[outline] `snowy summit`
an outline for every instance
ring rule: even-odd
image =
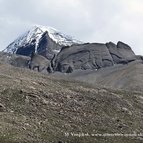
[[[38,25],[35,26],[30,30],[26,32],[22,35],[20,36],[10,44],[9,44],[7,48],[3,50],[4,52],[11,53],[16,53],[16,51],[17,51],[19,47],[24,47],[28,44],[32,43],[33,40],[37,41],[36,42],[35,49],[37,52],[37,48],[39,44],[39,42],[43,34],[47,31],[49,36],[55,43],[60,45],[63,46],[71,46],[73,44],[80,44],[84,43],[82,42],[78,40],[77,40],[71,36],[64,34],[57,30],[51,27],[44,26]]]

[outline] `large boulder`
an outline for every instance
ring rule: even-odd
[[[24,68],[28,68],[29,60],[30,62],[30,57],[29,56],[25,56],[13,54],[8,53],[0,52],[0,63],[13,65],[14,66]]]
[[[37,53],[32,53],[31,56],[31,58],[29,62],[29,68],[32,70],[37,69],[39,73],[40,72],[44,71],[51,72],[52,72],[51,61],[48,60],[48,59],[41,55],[35,54]]]
[[[135,59],[135,54],[132,50],[130,46],[120,41],[117,43],[117,49],[124,59],[129,60],[131,60]]]
[[[29,66],[30,57],[26,56],[18,55],[14,55],[10,58],[12,59],[8,62],[12,65],[18,67],[24,68],[28,68]]]
[[[107,43],[106,44],[107,48],[108,48],[111,55],[113,59],[115,65],[116,64],[121,64],[119,63],[123,64],[136,60],[135,54],[134,53],[131,48],[131,47],[124,43],[119,41],[117,44],[117,45],[111,42]]]
[[[89,69],[98,69],[103,67],[112,66],[114,63],[112,58],[110,54],[108,49],[105,44],[97,43],[85,43],[87,44],[73,45],[69,47],[66,47],[62,48],[61,52],[57,55],[57,57],[55,61],[55,68],[57,71],[66,72],[70,69],[80,69],[84,70]]]

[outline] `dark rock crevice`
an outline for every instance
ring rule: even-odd
[[[22,47],[18,48],[18,51],[17,49],[16,54],[20,55],[29,56],[31,56],[29,55],[33,52],[35,52],[35,43],[33,44],[34,43],[27,45],[24,46],[26,47]]]

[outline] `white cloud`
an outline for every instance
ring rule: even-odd
[[[141,0],[99,0],[53,0],[26,0],[22,1],[16,0],[0,0],[0,32],[1,34],[0,39],[1,49],[6,47],[9,43],[11,41],[24,31],[29,28],[34,24],[48,25],[58,29],[66,33],[66,34],[70,34],[80,39],[85,41],[96,42],[106,42],[111,41],[116,42],[120,40],[132,46],[134,51],[138,54],[143,54],[142,43],[143,31],[142,27],[143,23],[143,1]]]

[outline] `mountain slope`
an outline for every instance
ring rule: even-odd
[[[142,113],[143,94],[139,92],[107,89],[96,86],[96,88],[83,83],[71,81],[61,80],[54,79],[46,75],[31,71],[26,69],[16,68],[9,65],[0,64],[0,114],[0,143],[30,143],[28,142],[42,143],[92,143],[96,142],[101,143],[137,143],[141,143],[143,139],[141,136],[111,137],[107,136],[103,137],[91,136],[93,134],[119,133],[120,134],[132,134],[136,135],[143,132],[143,111]],[[69,133],[69,137],[65,137],[65,133]],[[82,136],[87,133],[86,137]],[[72,133],[77,135],[72,135]]]
[[[53,75],[53,77],[70,79],[83,82],[92,84],[94,86],[102,86],[109,87],[113,89],[121,89],[128,90],[143,91],[143,62],[139,60],[132,62],[125,65],[120,64],[109,67],[103,68],[96,70],[90,70],[92,69],[86,70],[76,70],[73,72],[69,74],[62,74],[59,72],[55,72]]]
[[[20,48],[24,48],[28,46],[29,45],[34,45],[35,50],[37,53],[37,49],[39,45],[40,40],[45,32],[47,32],[48,35],[51,40],[58,45],[59,45],[60,48],[58,49],[54,49],[54,46],[53,48],[52,46],[53,50],[57,50],[57,52],[59,51],[61,47],[65,46],[69,46],[76,43],[76,44],[79,43],[79,44],[82,43],[81,41],[77,40],[70,36],[66,35],[51,27],[41,26],[37,25],[39,26],[34,26],[33,28],[22,35],[20,36],[5,49],[4,48],[3,52],[12,53],[17,53],[17,50]]]
[[[69,79],[73,80],[80,81],[91,84],[95,86],[103,86],[112,88],[117,89],[123,89],[143,91],[142,86],[143,88],[143,61],[140,59],[138,59],[134,61],[127,64],[119,64],[111,66],[98,69],[86,69],[88,70],[77,69],[73,71],[71,72],[73,73],[64,73],[57,71],[53,72],[55,73],[50,74],[51,77],[54,77],[58,79]],[[24,68],[28,68],[29,67],[28,62],[29,64],[30,57],[12,54],[0,52],[0,63],[3,64],[12,65],[18,67]],[[48,75],[49,74],[45,71],[41,72],[44,73]]]

